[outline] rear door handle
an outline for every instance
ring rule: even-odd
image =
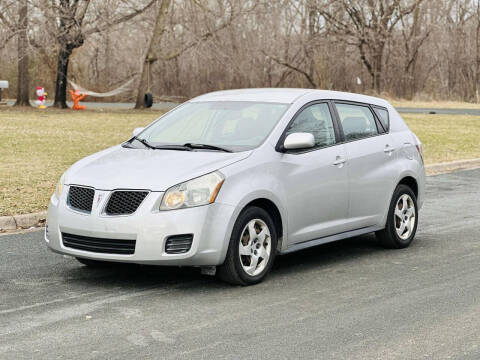
[[[336,156],[336,160],[333,163],[333,165],[337,166],[342,165],[346,162],[346,159],[340,156]]]
[[[388,154],[389,156],[395,149],[395,147],[393,147],[388,144],[387,144],[384,149],[384,152]]]

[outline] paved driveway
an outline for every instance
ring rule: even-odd
[[[193,269],[138,267],[126,266],[103,270],[91,270],[70,259],[49,252],[43,244],[42,232],[0,237],[2,259],[0,263],[0,359],[7,359],[138,359],[143,358],[170,359],[182,358],[273,359],[480,359],[480,170],[428,177],[428,199],[422,212],[417,239],[409,249],[393,251],[380,248],[371,235],[323,246],[279,258],[272,274],[265,283],[252,287],[232,287],[200,275]]]

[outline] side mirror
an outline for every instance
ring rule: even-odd
[[[293,133],[288,135],[285,139],[284,144],[284,149],[288,150],[297,149],[306,149],[311,148],[315,146],[315,140],[313,134],[301,132],[296,132],[298,133]]]
[[[139,127],[135,128],[132,132],[132,137],[135,137],[146,128],[143,127]]]

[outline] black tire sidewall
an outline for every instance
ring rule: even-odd
[[[415,195],[411,188],[405,185],[399,185],[396,189],[393,195],[392,200],[388,214],[387,229],[389,237],[391,238],[397,247],[402,248],[408,247],[415,237],[419,219],[419,215],[416,196]],[[405,194],[409,195],[412,199],[414,204],[415,212],[415,222],[414,227],[412,232],[408,238],[404,240],[398,236],[395,226],[394,215],[395,207],[399,198]]]
[[[230,241],[230,250],[232,253],[234,266],[237,273],[241,280],[246,284],[254,284],[263,280],[270,270],[273,264],[277,249],[277,233],[273,221],[268,213],[260,207],[249,207],[242,212],[235,223]],[[259,219],[265,222],[269,229],[271,241],[271,253],[267,265],[261,273],[255,276],[248,275],[244,270],[241,263],[239,253],[239,244],[243,229],[252,219]]]
[[[151,108],[153,104],[153,95],[150,93],[146,93],[144,96],[144,104],[145,108]]]

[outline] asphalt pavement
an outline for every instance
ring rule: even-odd
[[[2,259],[0,263],[0,359],[305,359],[480,359],[480,169],[429,177],[426,202],[420,214],[419,230],[415,241],[410,248],[402,250],[385,250],[378,245],[373,236],[365,236],[322,246],[278,258],[272,273],[264,283],[250,287],[233,287],[199,274],[196,269],[126,266],[95,270],[82,266],[73,259],[51,253],[45,246],[42,231],[25,234],[0,236]]]
[[[400,113],[424,114],[433,114],[456,115],[467,115],[480,116],[480,109],[472,109],[450,108],[418,108],[400,107],[396,107],[396,110]]]

